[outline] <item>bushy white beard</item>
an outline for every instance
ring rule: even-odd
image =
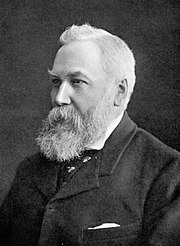
[[[85,150],[85,147],[93,143],[97,140],[104,134],[106,130],[110,120],[111,110],[110,105],[108,101],[107,95],[105,95],[103,99],[97,107],[90,110],[83,116],[75,109],[71,105],[58,107],[53,108],[44,122],[42,128],[36,141],[39,146],[41,151],[45,156],[51,160],[63,161],[68,160],[68,161],[76,157],[79,157],[81,153]]]

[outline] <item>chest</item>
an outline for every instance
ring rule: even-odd
[[[66,185],[59,190],[55,196],[49,201],[45,209],[41,230],[39,245],[51,245],[54,240],[56,241],[54,245],[59,245],[60,242],[65,243],[64,245],[102,245],[107,245],[105,243],[113,242],[114,240],[118,242],[123,241],[127,236],[127,240],[136,238],[139,229],[141,217],[141,210],[137,194],[129,186],[129,188],[119,181],[116,176],[103,177],[99,178],[98,186],[97,184],[89,190],[85,190],[76,194],[71,194],[67,195],[66,190]],[[110,226],[109,228],[92,229],[98,226],[107,224],[107,222]],[[111,227],[112,225],[119,225],[116,227]]]

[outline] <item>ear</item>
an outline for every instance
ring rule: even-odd
[[[122,101],[126,98],[128,90],[128,84],[127,79],[123,79],[123,80],[118,81],[116,85],[116,92],[114,102],[114,106],[117,106],[118,107],[122,105]]]

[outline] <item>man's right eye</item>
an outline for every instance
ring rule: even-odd
[[[54,85],[60,85],[61,81],[58,79],[52,79],[53,86]]]

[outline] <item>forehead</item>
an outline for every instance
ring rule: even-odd
[[[73,41],[61,47],[57,53],[54,62],[52,72],[60,74],[67,74],[71,72],[75,72],[76,70],[81,71],[81,70],[91,74],[94,76],[100,76],[104,75],[104,71],[102,66],[101,55],[101,51],[99,47],[94,43],[90,41]]]

